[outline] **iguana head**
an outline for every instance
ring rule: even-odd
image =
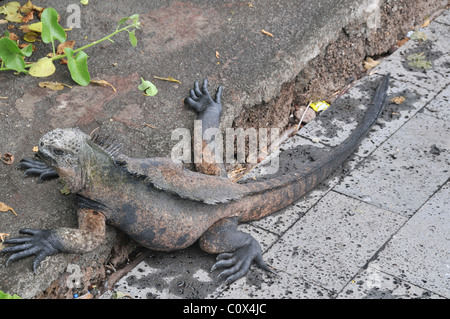
[[[56,129],[47,133],[39,140],[37,157],[44,161],[48,165],[54,168],[58,173],[60,178],[64,180],[71,191],[76,192],[80,190],[83,186],[83,167],[86,161],[85,158],[88,146],[87,142],[90,138],[89,136],[78,129],[74,128],[68,129]]]

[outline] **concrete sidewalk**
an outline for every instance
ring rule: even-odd
[[[364,78],[339,101],[314,121],[305,126],[297,135],[281,147],[285,152],[300,147],[328,148],[340,144],[356,125],[353,115],[345,111],[351,103],[358,103],[359,109],[367,105],[374,86],[384,74],[391,71],[392,77],[388,99],[401,96],[407,98],[400,105],[389,102],[379,122],[345,166],[343,171],[335,174],[297,203],[273,215],[241,227],[262,242],[265,260],[278,271],[275,276],[253,268],[248,275],[230,286],[217,285],[216,280],[217,272],[209,272],[215,258],[203,253],[196,247],[173,253],[155,253],[146,258],[115,285],[114,290],[127,294],[135,298],[423,298],[450,298],[450,108],[449,104],[450,86],[450,45],[446,38],[450,32],[450,16],[447,11],[423,30],[428,40],[423,42],[409,41],[377,67],[374,75]],[[426,70],[408,66],[406,57],[415,52],[426,52],[426,58],[432,60],[433,68]],[[253,176],[263,174],[265,168],[260,168]],[[112,291],[102,296],[110,299]]]
[[[72,82],[66,66],[56,65],[57,72],[49,78],[42,79],[0,71],[0,154],[8,152],[16,156],[14,165],[0,164],[0,201],[14,208],[18,215],[0,213],[0,232],[19,237],[18,230],[26,227],[42,229],[77,226],[75,194],[61,195],[62,184],[56,180],[39,184],[36,178],[23,179],[16,165],[20,159],[33,156],[32,150],[41,135],[53,129],[77,126],[85,132],[112,136],[124,145],[124,152],[131,157],[168,157],[176,141],[170,139],[175,128],[192,128],[195,114],[182,105],[194,81],[208,77],[211,91],[220,84],[224,85],[222,127],[288,127],[293,110],[311,99],[324,99],[343,87],[350,78],[358,78],[366,72],[362,62],[366,57],[385,55],[400,37],[448,4],[448,0],[338,0],[247,1],[195,0],[131,0],[127,1],[91,1],[88,6],[79,5],[81,26],[68,32],[69,40],[76,40],[76,49],[114,31],[120,18],[139,13],[142,24],[136,35],[139,44],[132,48],[126,34],[118,34],[113,43],[106,41],[87,50],[90,76],[111,83],[116,89],[91,85],[81,87]],[[389,104],[379,123],[345,166],[295,205],[260,221],[240,226],[261,241],[267,262],[278,270],[276,277],[254,269],[243,279],[227,288],[216,282],[217,273],[209,273],[215,257],[202,252],[196,245],[183,251],[168,253],[152,253],[114,288],[118,291],[128,292],[135,297],[197,297],[201,298],[252,297],[294,298],[307,297],[357,297],[391,291],[391,295],[448,297],[448,220],[435,221],[448,206],[449,131],[448,84],[449,54],[447,37],[449,22],[447,11],[425,29],[428,40],[422,43],[410,41],[382,63],[376,74],[366,78],[283,147],[288,155],[305,164],[342,141],[355,126],[382,75],[389,71],[393,76],[388,98],[404,95],[406,99],[401,105]],[[6,269],[7,256],[0,255],[0,291],[28,298],[72,298],[74,292],[82,294],[93,284],[103,285],[110,272],[124,264],[136,245],[112,227],[108,227],[105,245],[87,255],[61,254],[45,258],[35,276],[31,270],[32,258],[21,259]],[[55,8],[61,16],[60,24],[65,28],[71,12],[66,10],[74,1],[34,0],[35,5]],[[428,70],[409,68],[405,59],[410,53],[423,53],[434,65]],[[159,91],[155,97],[144,97],[137,88],[141,77],[154,81]],[[40,81],[60,82],[73,86],[60,92],[37,87]],[[31,58],[43,57],[50,50],[43,43],[35,42],[38,49]],[[154,76],[176,78],[181,84],[156,80]],[[287,155],[281,155],[282,167],[291,165]],[[8,24],[0,24],[0,35],[8,28]],[[16,24],[10,31],[22,36]],[[292,148],[296,143],[302,145],[301,149]]]

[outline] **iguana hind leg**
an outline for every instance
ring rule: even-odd
[[[184,100],[185,104],[198,113],[197,119],[201,122],[201,131],[202,139],[200,144],[195,139],[196,133],[194,133],[194,154],[201,154],[201,161],[194,158],[196,170],[199,172],[210,175],[227,176],[225,167],[223,163],[223,152],[218,152],[216,137],[219,130],[220,119],[222,112],[221,97],[223,87],[219,86],[216,92],[215,99],[210,96],[208,89],[208,80],[204,79],[201,89],[196,81],[193,89],[190,90],[190,96]]]
[[[261,248],[259,243],[249,234],[237,230],[238,221],[237,217],[223,219],[217,222],[206,231],[202,236],[199,241],[200,246],[205,252],[218,254],[217,261],[210,270],[227,268],[219,274],[219,279],[225,279],[225,284],[230,284],[242,277],[247,273],[253,261],[254,261],[259,268],[272,272],[274,271],[263,261]]]

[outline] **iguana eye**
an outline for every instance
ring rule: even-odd
[[[64,154],[64,151],[60,149],[56,148],[54,150],[53,148],[53,153],[58,156],[60,156]]]

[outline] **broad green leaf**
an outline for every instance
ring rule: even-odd
[[[77,83],[82,86],[87,86],[90,82],[90,76],[88,71],[87,62],[88,55],[81,50],[74,58],[73,53],[73,49],[69,48],[65,48],[65,53],[67,54],[68,66],[72,79]]]
[[[25,63],[23,59],[25,55],[18,46],[16,42],[13,41],[8,38],[0,38],[0,57],[3,61],[5,67],[13,69],[19,72],[26,72],[25,67]]]
[[[132,46],[135,47],[137,44],[137,40],[135,34],[135,30],[132,30],[134,31],[129,32],[129,39]]]
[[[32,64],[29,70],[29,74],[32,76],[37,77],[46,77],[52,75],[55,71],[56,69],[51,59],[46,57],[40,59],[36,62]]]
[[[54,42],[55,39],[62,43],[66,42],[66,34],[64,30],[58,23],[58,14],[56,10],[52,8],[46,8],[43,12],[41,16],[42,28],[42,35],[41,35],[43,43],[49,43]]]

